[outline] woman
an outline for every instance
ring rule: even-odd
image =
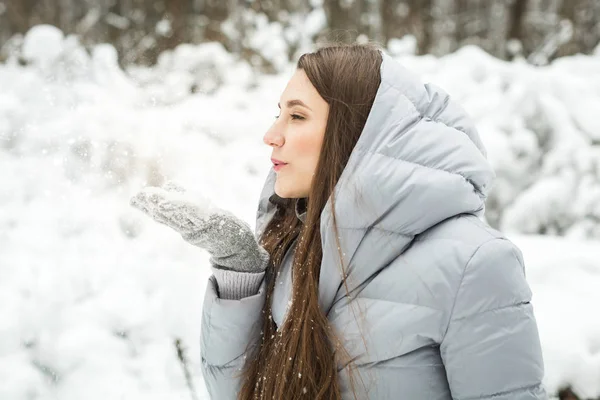
[[[217,399],[489,399],[545,399],[541,349],[521,252],[514,244],[482,221],[484,202],[495,176],[475,128],[462,109],[437,87],[422,83],[377,47],[370,45],[329,46],[302,56],[280,99],[280,114],[263,139],[271,147],[274,166],[269,172],[259,203],[256,227],[257,244],[247,224],[221,209],[198,206],[176,187],[146,188],[134,198],[133,204],[180,232],[187,241],[210,251],[214,275],[210,278],[203,307],[201,347],[203,375],[211,397]]]

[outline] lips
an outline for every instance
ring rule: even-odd
[[[287,163],[277,159],[271,158],[271,160],[275,167],[276,166],[283,165],[287,165]]]
[[[271,158],[271,160],[273,164],[273,169],[277,172],[287,165],[287,163],[277,159]]]

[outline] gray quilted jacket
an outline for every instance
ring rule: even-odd
[[[361,136],[336,187],[336,206],[342,249],[349,267],[348,284],[353,300],[350,304],[342,279],[328,202],[321,216],[323,255],[320,277],[319,297],[322,310],[338,332],[343,332],[345,347],[354,358],[364,385],[358,384],[360,399],[444,400],[452,399],[529,400],[547,398],[542,382],[544,371],[538,332],[521,252],[516,246],[482,220],[485,199],[495,177],[475,128],[463,110],[441,89],[421,82],[383,52],[382,80],[373,106]],[[234,399],[241,383],[231,376],[243,365],[246,345],[259,341],[265,286],[262,274],[239,274],[236,278],[212,275],[209,281],[203,306],[201,343],[202,369],[207,389],[213,399]],[[284,319],[291,291],[292,247],[284,259],[273,298],[273,319],[279,325]],[[258,237],[276,209],[273,200],[275,173],[271,170],[264,185],[257,212],[256,233]],[[231,289],[232,279],[239,283],[255,281],[256,287],[239,300],[225,300],[218,291]],[[352,398],[344,365],[339,365],[343,400]],[[357,323],[352,308],[362,316]],[[302,210],[297,210],[298,217],[304,221]]]

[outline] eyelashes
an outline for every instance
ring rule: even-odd
[[[295,114],[291,114],[292,119],[295,120],[301,120],[305,119],[305,118],[299,115]],[[278,116],[275,116],[275,119],[278,119],[279,118],[279,114]]]

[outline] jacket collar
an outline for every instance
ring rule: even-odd
[[[306,198],[299,198],[295,203],[295,210],[297,218],[303,223],[305,223],[307,210],[306,209]]]
[[[295,212],[298,219],[303,223],[305,223],[307,210],[306,205],[306,198],[300,198],[295,200]],[[285,200],[273,192],[268,198],[268,202],[273,205],[280,206],[285,205]],[[259,213],[260,216],[260,210]]]

